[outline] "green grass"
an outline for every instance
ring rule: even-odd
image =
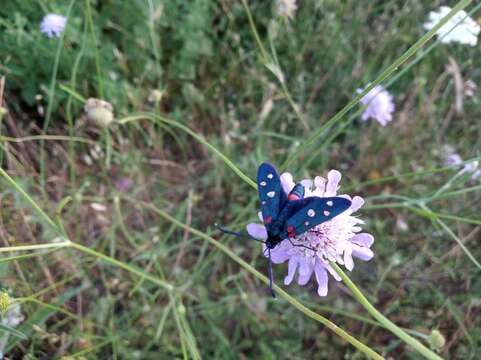
[[[293,22],[276,17],[273,2],[205,1],[87,1],[66,2],[9,3],[0,9],[0,73],[6,78],[1,105],[9,110],[0,120],[0,185],[0,285],[19,300],[25,320],[16,329],[0,328],[9,338],[4,350],[11,358],[140,359],[178,358],[231,359],[361,359],[367,356],[417,360],[421,356],[403,334],[408,334],[429,348],[428,335],[437,328],[446,338],[446,345],[433,351],[445,359],[476,359],[481,350],[480,293],[480,181],[443,164],[443,147],[450,143],[466,162],[481,157],[480,95],[463,98],[463,112],[456,112],[457,90],[454,75],[446,69],[454,60],[463,79],[481,83],[481,48],[442,44],[421,28],[430,11],[439,6],[430,2],[301,1]],[[267,262],[259,245],[216,233],[215,222],[239,230],[257,218],[256,168],[265,159],[293,173],[296,179],[326,175],[329,169],[339,169],[343,175],[341,191],[367,199],[360,213],[364,231],[374,234],[374,259],[367,263],[359,261],[344,283],[329,282],[329,296],[318,298],[313,278],[307,287],[281,285],[288,266],[274,266],[279,299],[273,300],[266,289]],[[396,100],[395,119],[384,128],[374,121],[361,122],[356,90],[381,80]],[[98,129],[83,118],[83,104],[88,97],[104,98],[115,106],[116,123],[107,129]],[[61,39],[48,39],[37,30],[45,12],[69,13],[68,28]],[[125,193],[117,191],[114,182],[127,176],[135,185]],[[465,8],[479,21],[481,4]],[[376,310],[404,330],[394,329]],[[93,203],[105,205],[106,211],[94,210]],[[259,115],[273,102],[266,116]]]

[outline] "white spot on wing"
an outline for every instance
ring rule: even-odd
[[[267,196],[271,198],[273,198],[275,196],[275,192],[273,191],[271,191],[267,193]]]
[[[262,201],[261,204],[264,205],[266,204],[266,201]]]
[[[333,206],[333,201],[327,201],[326,205],[327,203],[327,206]]]
[[[259,184],[262,186],[266,186],[268,184],[264,181],[261,181]]]
[[[310,217],[314,217],[316,213],[315,212],[313,209],[309,209],[307,212],[307,215]]]
[[[269,179],[271,179],[275,176],[271,173],[267,175],[268,180]]]
[[[325,212],[324,210],[324,215],[327,216],[331,215],[330,214],[330,212],[326,210]]]
[[[309,224],[309,221],[305,221],[304,224],[306,226],[310,225]]]

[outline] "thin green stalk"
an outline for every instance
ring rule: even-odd
[[[87,21],[88,21],[95,53],[95,61],[97,76],[97,80],[99,88],[99,95],[101,99],[104,99],[103,81],[102,79],[100,61],[100,56],[99,54],[97,40],[94,28],[93,21],[92,13],[91,11],[90,0],[86,0]]]
[[[191,136],[200,143],[204,145],[215,154],[228,166],[243,180],[249,185],[255,189],[257,189],[256,183],[241,171],[230,159],[214,146],[208,142],[205,138],[179,122],[157,115],[153,113],[141,113],[129,116],[119,120],[118,123],[123,124],[139,120],[145,119],[150,120],[154,122],[160,122],[180,129],[185,132]]]
[[[94,145],[96,142],[92,140],[85,138],[77,137],[73,136],[51,135],[36,135],[32,136],[28,136],[18,138],[5,136],[0,136],[0,141],[19,143],[30,141],[38,141],[36,140],[44,141],[46,140],[59,141],[80,142]]]
[[[27,251],[36,250],[46,249],[57,248],[67,247],[71,246],[72,242],[69,240],[60,242],[52,243],[41,244],[29,245],[13,246],[5,247],[0,247],[0,253],[5,252]]]
[[[133,202],[151,210],[170,222],[179,227],[188,231],[192,234],[197,236],[207,241],[223,252],[233,260],[265,284],[269,284],[269,279],[234,253],[227,247],[206,234],[183,223],[151,204],[132,199],[125,197],[126,200]],[[286,292],[280,287],[274,284],[274,288],[276,292],[293,306],[309,317],[319,322],[328,328],[340,337],[373,359],[383,359],[383,357],[367,346],[343,330],[326,318],[311,310]]]
[[[51,119],[54,101],[55,92],[55,88],[57,76],[61,53],[63,46],[64,42],[64,38],[66,31],[63,31],[58,42],[57,49],[54,62],[48,95],[49,97],[46,114],[42,130],[43,134],[45,135],[48,129]],[[44,189],[45,187],[45,146],[43,138],[40,144],[40,178],[41,188]],[[73,6],[75,0],[71,0],[68,8],[66,14],[66,18],[68,19]]]
[[[441,360],[443,359],[421,343],[399,327],[377,310],[367,299],[360,290],[336,263],[332,262],[330,264],[341,277],[343,281],[349,288],[356,299],[379,323],[407,344],[426,358],[432,360]]]
[[[444,17],[429,31],[389,66],[371,83],[360,93],[355,96],[348,104],[321,126],[306,140],[296,149],[291,153],[281,167],[282,171],[295,160],[306,149],[313,145],[323,133],[341,120],[359,101],[361,99],[375,87],[388,78],[392,74],[405,62],[412,56],[426,43],[434,36],[439,29],[450,20],[453,16],[472,2],[472,0],[460,0],[448,14]]]

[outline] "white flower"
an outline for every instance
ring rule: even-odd
[[[437,36],[441,38],[441,42],[446,43],[456,42],[463,44],[474,46],[477,44],[477,37],[481,30],[481,26],[475,22],[472,18],[468,17],[466,12],[461,10],[454,16],[436,32]],[[451,8],[447,6],[441,6],[437,12],[433,11],[429,13],[429,21],[424,24],[424,28],[429,31],[444,17],[451,11]]]
[[[277,0],[277,11],[280,16],[288,18],[293,19],[295,13],[297,9],[297,7],[296,0]]]
[[[49,37],[60,37],[66,26],[67,19],[64,16],[56,14],[47,14],[43,19],[40,25],[40,31],[45,34]]]
[[[328,292],[328,272],[337,282],[342,280],[330,265],[330,261],[343,265],[350,271],[354,268],[353,256],[365,261],[369,261],[375,255],[370,248],[374,241],[374,237],[367,233],[361,233],[363,221],[352,215],[363,205],[364,201],[361,197],[357,196],[353,198],[345,194],[340,196],[350,199],[352,203],[349,209],[337,216],[288,241],[284,240],[271,251],[272,262],[278,264],[288,261],[288,273],[284,280],[286,286],[292,282],[296,273],[299,272],[298,285],[306,285],[314,273],[318,284],[318,296],[326,296]],[[313,180],[304,180],[300,182],[305,188],[305,196],[329,197],[336,196],[341,178],[341,172],[332,169],[328,174],[328,180],[318,176]],[[267,232],[264,225],[252,223],[247,225],[247,230],[250,235],[259,239],[267,239]],[[284,172],[280,177],[284,193],[289,194],[295,185],[292,175]]]
[[[366,94],[360,101],[363,105],[367,105],[367,106],[362,115],[362,120],[365,121],[371,118],[376,120],[383,126],[392,121],[393,117],[392,115],[395,109],[395,106],[392,95],[380,85],[376,85],[373,89]],[[364,90],[358,88],[356,92],[360,93]]]

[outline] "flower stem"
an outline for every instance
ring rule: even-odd
[[[352,291],[353,295],[359,302],[376,320],[400,339],[417,351],[426,358],[432,360],[441,360],[443,359],[407,333],[378,311],[367,299],[360,290],[336,263],[330,261],[330,264],[341,277],[343,281],[349,288]]]

